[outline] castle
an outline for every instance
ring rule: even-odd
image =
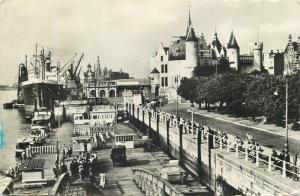
[[[171,42],[169,46],[166,46],[162,44],[159,47],[150,58],[150,67],[151,89],[156,96],[162,96],[167,98],[169,102],[178,102],[177,89],[180,84],[181,79],[185,78],[189,78],[193,76],[192,72],[196,66],[203,66],[203,65],[216,67],[216,72],[221,59],[225,59],[229,61],[230,67],[239,71],[249,73],[256,70],[261,72],[263,64],[263,42],[255,42],[248,54],[240,55],[240,48],[232,31],[227,48],[221,44],[215,31],[214,37],[211,43],[209,45],[203,35],[197,36],[191,21],[190,8],[189,10],[188,22],[185,35],[175,37],[176,39]]]

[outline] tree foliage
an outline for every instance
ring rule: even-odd
[[[243,74],[235,72],[225,72],[224,74],[212,75],[205,77],[195,77],[183,80],[178,90],[179,94],[184,98],[198,104],[205,103],[208,107],[213,104],[218,105],[219,110],[239,116],[249,116],[255,119],[255,117],[263,115],[266,116],[268,121],[279,123],[283,123],[285,112],[285,89],[287,80],[289,86],[288,90],[289,112],[289,119],[295,119],[299,117],[300,77],[300,72],[287,77],[270,75],[264,73],[256,74]]]

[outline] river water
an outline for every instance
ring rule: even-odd
[[[0,134],[0,170],[4,170],[10,167],[15,165],[15,149],[16,143],[18,139],[29,135],[30,131],[30,123],[25,121],[18,109],[14,109],[4,110],[3,107],[3,103],[8,102],[16,98],[17,93],[16,90],[9,90],[7,91],[0,91],[0,124],[1,122],[0,129],[1,133]]]

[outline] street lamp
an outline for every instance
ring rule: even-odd
[[[285,150],[287,154],[289,151],[289,147],[288,134],[289,130],[288,121],[288,87],[289,89],[288,84],[288,79],[290,64],[292,60],[291,57],[288,57],[288,61],[286,65],[286,76],[285,80],[286,78],[285,85],[285,107],[286,105],[285,112],[286,112],[285,117],[285,123],[286,133]]]
[[[289,127],[288,126],[288,77],[286,77],[286,86],[285,84],[286,88],[286,94],[285,92],[286,96],[286,117],[285,122],[286,120],[285,125],[286,130],[286,134],[285,149],[287,154],[289,151],[288,136]]]
[[[178,87],[179,82],[179,78],[180,78],[179,74],[176,75],[177,80],[176,93],[176,113],[177,119],[179,115],[178,110],[178,89],[179,85]]]

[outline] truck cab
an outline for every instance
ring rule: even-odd
[[[113,164],[114,167],[116,163],[121,163],[125,164],[126,162],[127,157],[126,152],[126,146],[122,145],[115,145],[112,149],[110,154]]]

